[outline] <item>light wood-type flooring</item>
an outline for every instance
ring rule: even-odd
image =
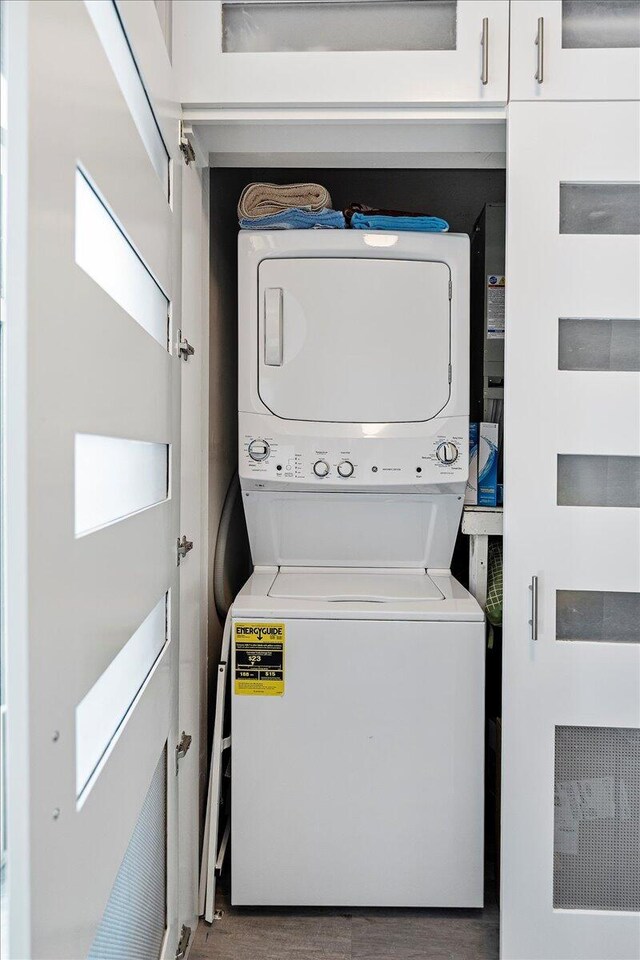
[[[231,907],[223,891],[216,903],[223,916],[210,926],[200,922],[189,960],[493,960],[498,957],[498,935],[499,913],[491,885],[488,886],[484,910],[330,908],[245,908]]]

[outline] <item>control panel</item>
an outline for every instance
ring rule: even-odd
[[[245,433],[240,436],[240,476],[255,481],[258,487],[264,485],[272,489],[285,484],[295,484],[316,489],[329,486],[333,489],[410,486],[414,488],[432,484],[440,485],[465,482],[468,474],[468,424],[465,418],[452,418],[433,424],[433,433],[423,437],[361,436],[356,438],[307,436],[288,434],[284,435]],[[265,427],[264,418],[255,418],[257,427]],[[251,422],[241,426],[255,426],[251,417]]]

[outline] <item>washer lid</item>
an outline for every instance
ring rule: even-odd
[[[258,380],[260,398],[272,413],[283,419],[322,422],[417,422],[432,419],[446,406],[450,395],[450,311],[449,284],[451,273],[447,264],[437,261],[329,258],[265,259],[259,266]]]
[[[444,600],[443,594],[425,571],[399,571],[348,569],[333,570],[324,568],[308,569],[282,568],[269,589],[268,597],[284,599],[305,599],[335,602],[364,602],[381,603],[400,600],[405,601]]]

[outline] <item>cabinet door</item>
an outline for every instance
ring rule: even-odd
[[[176,563],[180,486],[180,362],[176,341],[180,320],[181,158],[177,148],[179,107],[172,96],[171,68],[153,2],[35,0],[6,6],[10,57],[7,62],[8,192],[7,355],[16,359],[6,369],[7,518],[8,744],[8,806],[9,956],[26,958],[175,957],[179,938],[178,906],[177,795],[179,570]]]
[[[175,9],[176,64],[181,80],[181,100],[192,105],[276,106],[377,105],[472,103],[498,104],[506,102],[507,92],[509,3],[504,0],[334,0],[328,3],[291,0],[230,0],[226,2],[183,0]]]
[[[637,99],[640,92],[640,0],[517,0],[511,7],[510,100],[614,100]]]
[[[509,108],[507,260],[508,264],[505,424],[505,566],[502,829],[502,956],[507,960],[635,960],[640,954],[640,283],[640,124],[636,103],[522,104]]]

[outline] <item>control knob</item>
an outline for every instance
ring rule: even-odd
[[[251,441],[248,447],[248,452],[251,459],[258,462],[266,460],[270,452],[270,445],[264,440],[260,439],[256,439]]]
[[[313,471],[316,476],[322,478],[326,477],[330,471],[329,464],[324,460],[319,460],[314,463],[313,467]]]
[[[350,461],[344,460],[337,466],[337,471],[340,477],[347,478],[353,474],[354,470],[354,466]]]
[[[446,441],[439,444],[436,451],[436,455],[439,461],[444,464],[451,464],[455,462],[459,455],[458,447],[452,442]]]

